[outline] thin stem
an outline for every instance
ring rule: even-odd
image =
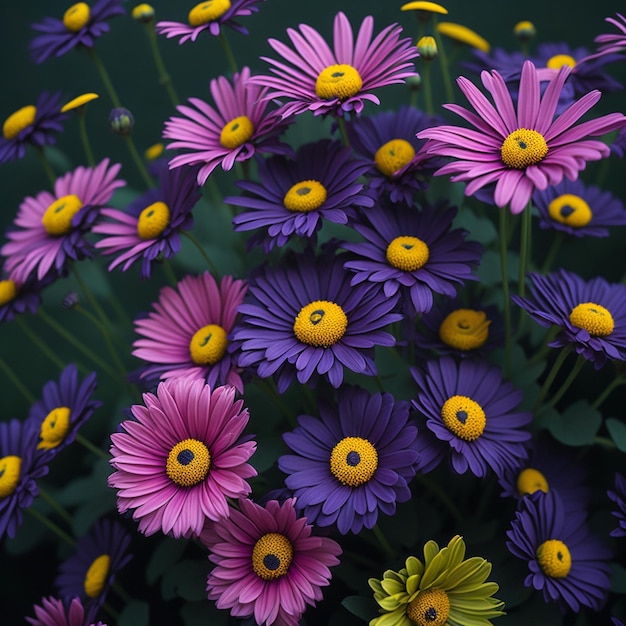
[[[30,329],[24,319],[20,316],[15,318],[15,319],[22,330],[44,355],[50,359],[59,369],[63,370],[67,366],[48,346],[36,333]]]
[[[548,345],[556,336],[561,330],[558,326],[552,326],[548,331],[545,336],[543,345],[539,349],[533,356],[528,359],[527,365],[532,365],[536,363],[546,356],[552,349],[554,348]]]
[[[222,205],[222,196],[216,181],[214,177],[209,176],[205,184],[205,188],[207,188],[212,201],[216,206]]]
[[[520,243],[520,259],[518,285],[518,293],[520,297],[525,297],[525,277],[528,265],[530,264],[531,256],[532,213],[532,203],[529,201],[522,215],[522,221]]]
[[[66,533],[55,523],[50,520],[38,511],[34,507],[30,506],[27,510],[32,516],[53,532],[65,542],[74,547],[76,543],[73,538]]]
[[[55,498],[42,489],[41,485],[39,485],[39,494],[45,502],[49,504],[59,515],[66,523],[71,526],[73,519],[71,515],[59,504]]]
[[[76,263],[72,267],[72,271],[76,280],[78,283],[83,293],[93,308],[100,319],[101,323],[106,327],[110,326],[109,319],[95,297],[93,295],[87,284],[83,279],[78,269]]]
[[[157,36],[154,27],[154,22],[152,21],[146,24],[146,28],[152,53],[159,77],[159,81],[165,88],[173,105],[176,106],[179,104],[179,99],[172,83],[171,75],[168,73],[158,46]]]
[[[547,376],[542,386],[533,406],[533,412],[536,412],[540,408],[545,397],[549,389],[570,352],[573,349],[571,343],[563,347],[555,360],[550,371]]]
[[[424,96],[424,100],[426,112],[430,116],[434,115],[434,108],[433,101],[432,88],[430,74],[430,61],[425,61],[423,65],[423,70],[421,74],[422,78],[422,85]]]
[[[95,455],[107,461],[110,461],[110,456],[105,452],[96,446],[91,442],[80,434],[76,434],[76,441],[84,447]]]
[[[45,155],[44,147],[40,146],[36,146],[36,152],[48,179],[53,189],[56,181],[56,176]]]
[[[171,264],[168,259],[164,259],[162,265],[165,274],[169,282],[174,288],[178,284],[178,280],[174,271]]]
[[[87,47],[86,49],[92,61],[94,62],[106,89],[115,107],[122,107],[121,102],[113,85],[106,69],[102,63],[98,55],[93,47]]]
[[[391,545],[386,538],[378,525],[379,524],[375,524],[372,531],[379,545],[385,554],[388,560],[393,560],[396,555],[396,551]]]
[[[626,380],[622,376],[618,375],[614,379],[609,385],[607,385],[592,404],[591,407],[594,409],[598,409],[615,389],[620,386],[626,384]]]
[[[92,167],[95,165],[95,161],[93,153],[88,136],[85,117],[86,117],[84,107],[80,107],[77,112],[79,128],[81,140],[85,151],[87,164]]]
[[[511,373],[511,313],[509,289],[508,277],[507,246],[507,223],[508,211],[505,207],[499,210],[499,222],[500,254],[502,281],[503,304],[505,328],[505,376],[510,379]]]
[[[206,262],[208,266],[215,275],[220,276],[217,268],[208,255],[198,240],[190,232],[186,231],[181,231],[181,234],[190,240],[196,247]]]
[[[125,604],[129,604],[132,600],[130,596],[117,581],[113,581],[112,588],[118,596],[122,599]]]
[[[574,366],[568,376],[559,389],[550,399],[546,406],[548,408],[555,406],[572,384],[585,363],[586,359],[582,356],[579,356]]]
[[[338,128],[343,142],[346,147],[349,147],[350,145],[349,137],[348,136],[344,118],[340,116],[337,119]]]
[[[232,72],[237,74],[238,70],[237,63],[234,56],[231,48],[224,34],[223,29],[220,29],[220,34],[218,38],[229,63]]]
[[[131,156],[145,183],[148,188],[152,188],[155,186],[155,182],[150,176],[136,148],[135,144],[130,135],[124,135],[123,138],[131,155]]]
[[[449,72],[449,66],[442,38],[438,33],[436,19],[434,19],[434,38],[437,45],[438,56],[439,58],[446,97],[448,103],[454,103],[454,95],[452,85],[452,83]]]
[[[11,383],[22,395],[29,404],[32,404],[36,402],[35,398],[25,386],[9,365],[4,360],[0,355],[0,368]]]
[[[565,235],[562,231],[558,231],[554,237],[548,253],[544,259],[544,263],[542,267],[542,273],[545,273],[549,271],[555,258],[558,251],[561,245],[564,240]]]
[[[593,443],[603,446],[610,449],[614,449],[617,447],[615,443],[610,439],[605,437],[597,436],[596,435],[593,439]]]

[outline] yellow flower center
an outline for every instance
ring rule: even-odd
[[[547,61],[546,66],[548,68],[557,70],[564,66],[567,66],[571,68],[575,67],[576,61],[571,55],[563,54],[558,54],[553,56]]]
[[[37,111],[36,107],[32,105],[28,105],[19,109],[10,115],[3,123],[3,135],[6,140],[10,140],[17,136],[22,131],[33,124],[35,120]]]
[[[423,267],[429,261],[429,249],[426,243],[416,237],[410,236],[400,236],[391,241],[388,246],[386,252],[386,257],[389,264],[398,269],[409,272],[415,271]]]
[[[285,536],[279,533],[267,533],[260,538],[256,543],[253,549],[252,558],[252,564],[254,572],[263,580],[271,580],[279,578],[287,573],[293,558],[293,547],[289,539]]]
[[[227,149],[233,149],[238,147],[247,142],[252,136],[254,132],[254,126],[250,119],[245,115],[236,117],[227,123],[223,128],[220,135],[220,144]]]
[[[543,136],[537,131],[530,129],[521,128],[510,134],[504,141],[501,147],[501,157],[504,164],[511,168],[519,169],[523,169],[530,165],[536,164],[542,161],[548,153],[548,146]]]
[[[334,446],[330,456],[330,471],[342,484],[355,487],[368,482],[372,478],[378,467],[378,456],[376,448],[366,439],[358,437],[345,437]]]
[[[548,207],[550,217],[555,221],[576,228],[580,228],[586,226],[591,220],[593,216],[590,208],[587,202],[581,197],[571,194],[563,194],[551,201]]]
[[[40,441],[37,447],[39,449],[50,449],[58,447],[64,441],[70,426],[70,407],[62,406],[51,410],[42,422],[40,433]]]
[[[570,322],[576,327],[587,330],[592,337],[602,337],[610,335],[614,329],[614,319],[610,312],[602,306],[591,302],[582,303],[573,308],[569,317]]]
[[[445,426],[454,434],[461,439],[471,442],[479,438],[482,434],[486,425],[486,417],[484,411],[480,405],[470,398],[465,396],[456,395],[451,397],[446,401],[441,409],[441,415]]]
[[[549,486],[544,474],[533,468],[526,468],[519,473],[517,480],[517,489],[520,496],[529,495],[539,490],[545,493],[549,492]]]
[[[205,480],[210,467],[210,454],[206,445],[202,442],[195,439],[188,438],[175,445],[171,450],[168,456],[166,464],[166,472],[169,478],[175,483],[181,486],[187,487],[191,487]]]
[[[18,456],[11,455],[0,458],[0,499],[5,498],[13,494],[19,482],[21,470],[22,459]]]
[[[484,345],[488,338],[489,328],[491,321],[487,319],[485,312],[468,309],[458,309],[448,314],[441,324],[439,330],[439,337],[446,345],[459,350],[466,351],[479,348]]]
[[[79,197],[74,194],[69,194],[57,199],[47,208],[42,217],[41,221],[47,233],[54,236],[58,236],[66,234],[71,230],[73,218],[83,206]]]
[[[93,561],[86,573],[84,583],[84,589],[87,596],[93,598],[100,596],[106,584],[111,562],[110,556],[106,554],[102,554]]]
[[[327,190],[321,183],[315,180],[304,180],[293,185],[284,196],[283,203],[286,208],[291,211],[302,212],[309,212],[317,209],[325,203],[327,196]]]
[[[358,71],[350,65],[346,64],[336,64],[327,67],[319,74],[316,80],[315,91],[318,97],[324,99],[330,99],[337,98],[340,100],[345,100],[357,94],[361,90],[363,83],[362,79]]]
[[[195,333],[190,341],[189,346],[190,355],[193,362],[199,365],[212,365],[221,360],[226,352],[228,343],[226,331],[221,326],[214,324],[210,324],[202,327]]]
[[[406,611],[407,617],[415,624],[419,626],[445,626],[450,612],[450,601],[447,594],[444,590],[435,588],[422,591],[408,604]]]
[[[559,540],[553,539],[543,542],[537,549],[536,554],[539,565],[544,574],[553,578],[563,578],[567,576],[571,568],[571,555],[566,544]]]
[[[89,21],[91,16],[89,4],[82,2],[78,2],[66,10],[63,17],[63,24],[70,32],[79,32]]]
[[[137,230],[139,237],[143,240],[156,239],[166,228],[170,221],[170,211],[168,205],[160,200],[143,209],[139,216],[137,226]]]
[[[17,294],[17,287],[14,281],[10,279],[6,279],[4,280],[0,280],[0,306],[3,306],[14,299]]]
[[[298,340],[309,345],[328,348],[338,342],[343,336],[347,328],[348,320],[342,308],[334,302],[325,301],[314,301],[302,308],[295,319],[293,330]]]
[[[415,150],[409,142],[403,139],[393,139],[381,146],[376,152],[374,158],[379,171],[388,177],[392,177],[397,171],[409,164],[415,155]]]
[[[164,151],[164,143],[156,143],[146,149],[144,153],[145,159],[149,161],[154,161],[162,155]]]
[[[195,27],[200,26],[217,19],[229,10],[231,6],[230,0],[206,0],[205,2],[201,2],[191,9],[188,15],[188,19],[190,26]]]

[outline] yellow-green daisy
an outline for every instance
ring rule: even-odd
[[[441,22],[437,24],[437,30],[440,34],[456,41],[477,49],[486,53],[490,51],[490,45],[487,40],[482,37],[472,30],[465,26],[451,22]]]

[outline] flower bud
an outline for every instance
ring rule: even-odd
[[[438,53],[437,46],[435,39],[431,36],[422,36],[417,43],[417,49],[419,53],[421,58],[426,61],[432,60],[436,58]]]
[[[66,309],[72,309],[76,307],[79,303],[79,298],[77,292],[69,292],[62,298],[62,307]]]
[[[131,112],[127,109],[123,107],[117,107],[112,109],[109,115],[109,122],[111,130],[116,134],[126,136],[130,134],[134,125],[134,118]]]
[[[410,91],[420,91],[422,84],[422,80],[420,75],[416,73],[416,75],[408,77],[406,80],[406,84]]]
[[[519,21],[514,27],[514,33],[517,39],[522,42],[527,42],[534,38],[536,34],[536,30],[534,24],[529,21]]]
[[[131,15],[133,19],[139,22],[144,24],[149,23],[154,19],[155,11],[153,7],[149,4],[143,3],[135,6],[132,10]]]

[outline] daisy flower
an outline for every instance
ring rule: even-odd
[[[605,18],[606,22],[616,27],[619,32],[606,33],[598,35],[593,41],[598,45],[595,53],[589,57],[594,58],[600,58],[607,55],[620,54],[626,52],[626,17],[617,12],[615,17],[609,17]]]
[[[198,276],[187,275],[175,287],[165,286],[160,290],[158,300],[148,314],[135,320],[135,330],[140,337],[134,341],[132,354],[148,364],[140,370],[140,378],[149,380],[157,377],[164,379],[187,376],[203,380],[211,387],[226,384],[234,386],[243,393],[243,384],[231,349],[229,337],[237,316],[237,308],[243,302],[247,284],[228,275],[223,277],[218,284],[208,271]]]
[[[178,37],[181,45],[188,41],[194,42],[201,33],[206,31],[213,36],[218,37],[221,33],[221,27],[227,26],[246,36],[249,32],[234,19],[241,17],[248,16],[258,11],[257,5],[260,0],[217,0],[209,2],[201,2],[189,10],[187,23],[183,23],[171,21],[161,21],[156,23],[155,28],[156,32],[170,38]]]
[[[418,428],[421,434],[418,440],[419,464],[418,471],[429,472],[447,458],[456,474],[463,474],[468,471],[480,478],[485,477],[490,469],[499,477],[508,468],[515,468],[528,456],[524,444],[531,436],[527,428],[532,420],[532,413],[517,410],[524,394],[502,379],[501,369],[484,361],[472,360],[463,360],[457,363],[453,357],[446,356],[437,361],[427,361],[423,372],[412,366],[411,373],[418,386],[417,398],[411,401],[418,414]]]
[[[132,509],[132,518],[139,522],[138,530],[148,536],[160,531],[176,538],[200,535],[206,517],[215,521],[229,515],[227,498],[247,497],[251,489],[246,480],[256,475],[256,471],[247,462],[257,446],[248,436],[242,436],[250,415],[240,399],[235,401],[236,388],[229,386],[211,388],[201,380],[180,377],[159,383],[155,394],[143,394],[144,405],[132,405],[131,411],[134,418],[120,423],[121,432],[112,433],[111,464],[115,470],[108,478],[108,485],[117,490],[117,509],[122,514]]]
[[[151,189],[134,201],[123,211],[111,208],[105,208],[100,211],[101,216],[109,220],[95,224],[91,231],[105,237],[96,242],[95,247],[104,253],[117,255],[107,268],[111,271],[116,267],[121,267],[121,271],[126,271],[136,263],[141,262],[140,275],[142,279],[150,278],[153,263],[158,259],[173,257],[180,249],[180,232],[189,229],[193,226],[192,210],[202,195],[196,183],[196,169],[187,167],[170,170],[164,162],[159,171],[159,187]]]
[[[41,281],[50,271],[59,276],[65,271],[69,262],[92,256],[91,245],[85,237],[102,208],[111,198],[116,189],[125,185],[125,181],[116,178],[122,165],[116,164],[109,166],[109,159],[105,159],[95,167],[79,167],[57,179],[54,185],[54,194],[44,190],[35,197],[27,197],[21,204],[12,229],[7,232],[7,241],[0,250],[0,254],[7,257],[4,268],[18,281],[25,281],[32,273]]]
[[[615,472],[614,483],[614,489],[608,490],[607,493],[609,499],[618,507],[612,511],[612,515],[616,517],[619,525],[610,532],[611,536],[616,537],[621,537],[626,536],[626,479],[620,472]]]
[[[292,432],[283,434],[284,441],[295,454],[283,455],[278,460],[278,466],[287,476],[285,483],[296,498],[296,508],[312,523],[322,526],[336,525],[341,534],[359,533],[363,527],[372,529],[377,522],[379,511],[392,516],[396,511],[396,502],[406,502],[412,497],[408,484],[414,476],[417,463],[416,439],[418,430],[409,418],[409,402],[395,401],[390,393],[369,394],[364,388],[342,387],[339,391],[336,406],[319,398],[320,420],[306,414],[298,418],[299,426]]]
[[[42,598],[40,605],[35,604],[33,608],[36,617],[25,617],[25,620],[32,626],[107,626],[101,621],[94,622],[98,606],[94,606],[86,609],[78,597],[64,600],[52,597]]]
[[[40,22],[33,24],[32,29],[38,33],[30,43],[30,52],[35,63],[41,63],[53,56],[60,57],[73,49],[82,47],[91,48],[95,47],[95,40],[110,30],[107,20],[115,16],[124,14],[124,10],[121,5],[123,0],[97,0],[91,8],[86,2],[79,2],[72,5],[65,11],[62,19],[47,17]]]
[[[293,499],[287,499],[283,504],[270,500],[264,507],[249,500],[239,500],[239,510],[232,509],[229,517],[216,524],[208,523],[200,538],[210,551],[209,560],[216,565],[207,578],[208,599],[216,601],[217,608],[228,609],[233,617],[254,617],[256,624],[297,626],[308,605],[313,606],[322,599],[321,588],[329,584],[331,577],[329,568],[339,563],[338,557],[342,551],[339,545],[331,538],[314,536],[306,518],[297,517]]]
[[[9,276],[2,278],[3,273],[0,268],[0,323],[12,321],[17,315],[21,315],[27,312],[33,314],[37,313],[38,308],[41,303],[41,291],[53,281],[53,276],[41,281],[32,276],[25,281],[19,281]]]
[[[240,196],[226,197],[224,202],[249,209],[233,217],[234,231],[262,231],[249,241],[251,246],[263,242],[266,254],[275,246],[282,247],[294,236],[303,237],[314,241],[317,231],[321,229],[324,220],[345,225],[355,214],[354,207],[371,208],[374,204],[374,197],[359,180],[369,167],[365,161],[352,159],[352,148],[342,146],[339,142],[324,139],[314,143],[305,144],[298,149],[295,160],[281,156],[259,161],[258,181],[239,181],[235,184],[246,193]]]
[[[624,305],[626,298],[626,286],[621,284],[610,284],[600,276],[587,281],[572,273],[561,269],[545,276],[535,273],[529,273],[529,297],[523,298],[516,295],[511,296],[512,300],[523,309],[539,324],[546,327],[555,326],[560,328],[561,332],[547,345],[551,347],[562,347],[571,344],[577,353],[593,363],[596,369],[600,369],[608,359],[626,361],[626,312]]]
[[[484,86],[493,97],[493,105],[475,85],[462,76],[457,79],[458,85],[476,112],[472,112],[456,104],[446,104],[446,108],[459,115],[475,128],[445,125],[417,132],[419,138],[432,140],[423,148],[428,155],[452,157],[452,161],[436,171],[436,175],[452,174],[451,181],[469,182],[465,189],[465,195],[473,195],[484,186],[495,182],[494,201],[499,208],[509,205],[512,213],[520,213],[527,205],[535,189],[543,190],[550,185],[558,184],[565,177],[574,181],[589,161],[598,160],[609,155],[610,148],[601,141],[590,139],[620,128],[626,124],[626,116],[620,113],[609,114],[577,124],[575,123],[597,103],[602,95],[598,90],[590,92],[575,102],[555,119],[554,114],[563,86],[571,71],[565,64],[549,82],[544,94],[540,97],[540,80],[533,62],[525,61],[522,70],[516,111],[504,79],[495,71],[482,73],[481,78]]]
[[[553,491],[545,493],[538,491],[534,495],[524,498],[507,533],[507,547],[512,554],[528,563],[529,572],[524,582],[525,586],[541,591],[545,602],[556,602],[563,611],[579,612],[583,606],[595,611],[600,610],[606,602],[609,586],[611,552],[589,530],[585,521],[586,511],[566,511],[557,493]]]
[[[197,176],[198,184],[203,185],[213,170],[220,164],[225,171],[230,171],[235,163],[249,160],[256,154],[270,153],[288,155],[292,154],[291,148],[277,139],[291,122],[282,120],[274,108],[270,107],[264,97],[268,87],[252,85],[249,67],[244,67],[240,73],[235,73],[231,82],[224,75],[210,81],[210,91],[217,108],[211,106],[199,98],[189,98],[189,105],[178,105],[177,110],[183,117],[173,117],[166,121],[162,137],[172,140],[166,147],[173,150],[183,149],[185,153],[174,156],[169,162],[170,169],[186,165],[200,165]]]
[[[368,584],[374,592],[374,598],[380,607],[380,616],[371,620],[369,626],[399,626],[464,625],[489,626],[493,618],[503,615],[503,602],[493,597],[500,587],[494,582],[486,582],[492,570],[491,563],[480,557],[471,557],[465,560],[466,547],[462,538],[456,534],[445,547],[440,549],[437,543],[431,539],[424,546],[424,561],[412,555],[406,559],[405,566],[398,571],[390,570],[385,571],[382,579],[370,578]]]
[[[270,64],[271,75],[252,77],[252,83],[270,87],[265,99],[283,98],[288,101],[280,109],[284,118],[310,110],[316,115],[332,114],[338,116],[353,112],[359,116],[366,102],[380,104],[380,100],[371,91],[385,86],[404,83],[407,78],[416,75],[412,60],[419,55],[410,38],[400,39],[401,28],[397,23],[388,26],[372,39],[374,23],[372,15],[365,17],[359,29],[355,42],[352,28],[345,14],[339,11],[334,18],[333,36],[334,42],[332,50],[318,32],[309,26],[302,24],[299,31],[289,28],[287,32],[294,49],[272,38],[267,41],[282,60],[260,57]]]

